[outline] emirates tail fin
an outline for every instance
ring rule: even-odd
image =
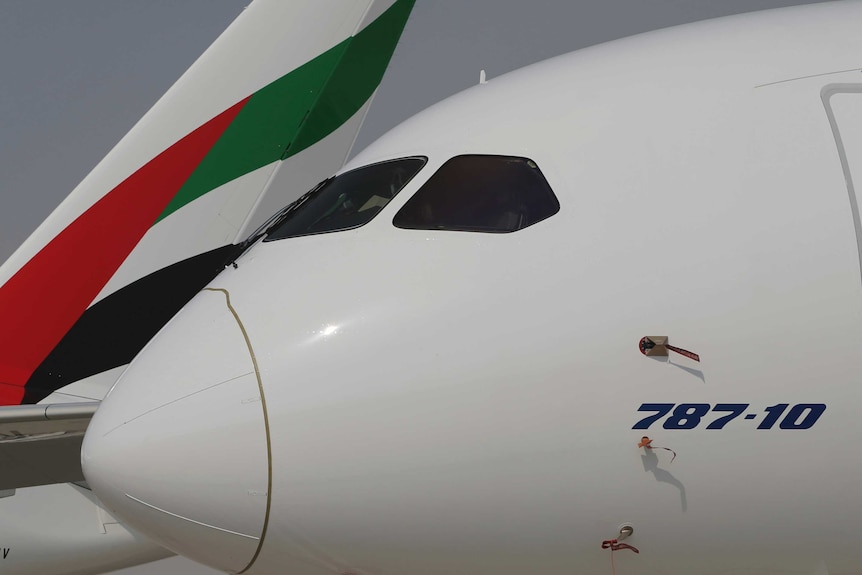
[[[228,247],[272,212],[338,169],[345,160],[413,6],[413,0],[255,0],[0,268],[0,406],[36,402],[76,383],[76,394],[99,400],[120,371],[167,320],[220,269]]]

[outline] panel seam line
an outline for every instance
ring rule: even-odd
[[[266,507],[263,525],[256,550],[248,564],[242,569],[236,573],[240,575],[250,569],[260,555],[267,531],[271,511],[272,491],[272,480],[273,472],[271,438],[270,427],[266,399],[259,367],[253,347],[246,329],[236,310],[232,305],[229,290],[222,288],[204,288],[203,291],[220,292],[224,294],[227,307],[232,314],[243,336],[251,358],[259,390],[265,429],[267,456],[267,490]]]
[[[183,516],[166,510],[146,502],[127,493],[124,493],[126,497],[136,502],[152,509],[163,513],[198,525],[234,535],[235,535],[250,539],[257,540],[260,538],[253,536],[219,527]]]

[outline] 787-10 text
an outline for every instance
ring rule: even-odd
[[[715,404],[693,403],[676,404],[668,403],[644,403],[638,408],[638,412],[655,412],[635,423],[631,429],[645,430],[661,419],[667,416],[662,425],[665,430],[684,429],[694,429],[705,423],[706,430],[721,430],[729,423],[745,413],[744,420],[755,420],[762,416],[758,412],[748,412],[750,404],[722,403]],[[766,408],[756,429],[763,430],[772,429],[778,422],[778,428],[784,430],[794,430],[809,429],[815,424],[826,409],[826,404],[808,403],[796,404],[791,407],[789,403],[780,403]],[[710,412],[716,415],[708,422],[703,421]]]

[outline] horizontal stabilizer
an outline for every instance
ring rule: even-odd
[[[77,403],[11,406],[0,408],[0,490],[67,482],[84,481],[80,463],[80,449],[84,433],[100,402]]]

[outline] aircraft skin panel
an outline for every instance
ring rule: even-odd
[[[234,38],[236,26],[226,31],[223,42],[215,44],[88,177],[2,268],[11,275],[0,289],[0,309],[8,309],[7,341],[0,340],[0,404],[14,404],[46,396],[55,390],[41,388],[28,394],[24,389],[36,369],[86,309],[152,225],[184,209],[194,209],[194,200],[225,184],[280,160],[297,154],[329,136],[362,109],[377,86],[414,2],[399,0],[351,37],[366,11],[367,3],[351,4],[362,8],[354,17],[349,9],[334,30],[339,34],[348,21],[354,22],[344,39],[299,66],[243,97],[139,167],[128,168],[131,163],[151,155],[152,141],[160,142],[175,129],[187,125],[174,116],[187,116],[188,98],[219,104],[231,90],[209,99],[209,81],[230,79],[231,86],[246,86],[253,81],[231,78],[232,60],[221,52],[232,48],[232,58],[257,59],[248,49],[236,50],[236,43],[260,35],[261,21],[290,16],[280,3],[265,3],[252,11],[258,20],[239,19],[244,36]],[[178,237],[162,237],[150,257],[160,259],[164,267],[177,262],[163,245],[188,236],[183,230]],[[247,222],[252,205],[240,202],[230,207],[247,211],[232,218]],[[324,12],[316,2],[298,7],[320,19]],[[84,252],[93,269],[86,273],[78,256]],[[225,245],[224,240],[207,238],[210,250]],[[311,21],[301,23],[307,35],[316,31]],[[228,61],[215,72],[211,69],[222,56]],[[55,287],[62,277],[63,295],[57,298]],[[355,134],[343,133],[339,136],[352,144]],[[262,53],[259,59],[275,60],[270,53]],[[115,174],[132,174],[120,181]],[[319,40],[328,42],[328,34],[321,34]]]
[[[423,155],[428,162],[375,218],[358,228],[257,243],[208,286],[227,292],[255,353],[267,407],[272,458],[271,513],[261,550],[248,573],[520,573],[608,572],[612,556],[620,573],[699,573],[767,575],[795,572],[858,574],[862,551],[856,543],[858,505],[851,496],[862,479],[862,460],[844,448],[862,441],[855,380],[862,341],[862,292],[855,227],[845,176],[820,93],[826,85],[858,81],[862,3],[837,3],[740,16],[641,36],[567,55],[482,84],[440,103],[386,135],[347,164],[342,173],[383,160]],[[142,442],[151,415],[165,443],[194,427],[187,419],[170,434],[158,405],[223,377],[219,369],[197,373],[193,386],[172,375],[171,333],[200,333],[195,362],[222,338],[195,314],[181,311],[137,358],[94,418],[84,442],[84,471],[95,490],[138,529],[158,536],[160,527],[122,499],[125,488],[147,480],[138,475],[126,484],[121,473],[134,454],[100,451],[107,429],[112,442]],[[518,156],[533,159],[560,202],[559,212],[522,230],[497,234],[395,227],[396,215],[449,159],[466,154]],[[206,484],[210,469],[177,468],[152,449],[147,463],[163,481],[150,502],[170,508],[193,475]],[[646,356],[638,347],[645,336],[666,336],[669,343],[699,355]],[[198,532],[171,547],[216,567],[224,565],[218,555],[200,556],[208,537]],[[628,543],[641,552],[603,548],[628,523],[635,529]],[[188,410],[215,408],[202,395]],[[135,415],[138,429],[122,426]],[[201,450],[215,449],[201,435]],[[146,392],[146,414],[137,406]]]
[[[169,548],[190,534],[206,545],[185,551],[192,557],[205,556],[214,552],[213,543],[217,543],[218,555],[228,571],[239,572],[252,561],[266,526],[268,505],[270,457],[266,442],[265,406],[259,385],[255,351],[248,344],[242,321],[238,319],[225,294],[215,291],[206,291],[184,310],[200,318],[210,329],[202,332],[197,325],[190,324],[191,330],[172,330],[171,336],[152,342],[178,366],[182,364],[184,386],[175,386],[175,393],[168,399],[162,394],[153,395],[139,385],[115,386],[114,391],[126,397],[136,408],[117,429],[102,429],[101,435],[116,453],[132,453],[162,442],[157,431],[147,432],[148,439],[135,447],[125,441],[129,429],[146,430],[152,421],[158,420],[166,430],[171,430],[180,422],[187,422],[191,430],[196,429],[201,418],[211,422],[206,435],[215,439],[212,452],[188,450],[200,437],[198,430],[172,442],[172,447],[160,450],[162,457],[172,460],[171,467],[178,468],[188,463],[190,457],[210,469],[210,474],[220,479],[204,488],[189,482],[184,489],[175,491],[175,498],[165,499],[157,482],[147,481],[125,486],[120,504],[132,503],[150,521],[161,523],[163,529],[155,541]],[[135,457],[129,460],[124,474],[126,481],[148,476],[148,458]],[[221,381],[215,383],[198,375],[208,373],[211,368],[221,373]],[[194,410],[200,397],[210,398],[204,413]],[[220,356],[216,359],[208,353],[217,345]],[[106,501],[100,497],[110,509],[119,503],[114,500]],[[134,377],[148,377],[139,372]]]
[[[154,561],[172,556],[171,552],[151,542],[140,534],[124,529],[110,513],[102,509],[92,492],[71,484],[60,484],[33,488],[18,489],[13,496],[0,499],[5,517],[13,517],[15,521],[5,520],[0,523],[0,554],[6,553],[2,560],[3,572],[18,575],[97,575],[133,565]]]

